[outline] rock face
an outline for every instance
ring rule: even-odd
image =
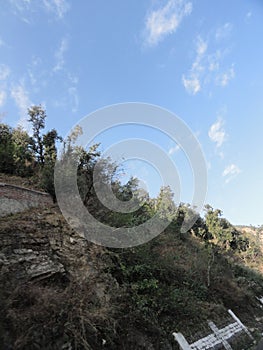
[[[4,275],[10,279],[14,278],[17,280],[29,280],[35,278],[41,278],[48,277],[56,273],[64,273],[64,266],[59,261],[58,256],[52,252],[50,243],[48,237],[33,231],[28,230],[30,226],[22,225],[19,227],[13,228],[11,227],[1,228],[0,233],[1,236],[0,263],[2,265],[1,274],[3,277]]]
[[[98,274],[104,263],[99,257],[104,255],[104,251],[101,247],[93,245],[78,235],[66,225],[61,215],[56,207],[44,210],[34,209],[12,217],[2,218],[0,229],[0,256],[1,276],[5,274],[18,280],[29,280],[45,278],[49,277],[55,274],[69,274],[80,280],[94,277]]]
[[[39,207],[45,208],[52,204],[52,199],[47,193],[34,190],[15,185],[8,184],[4,183],[0,183],[0,217],[24,211],[30,208]]]
[[[109,260],[109,256],[104,248],[90,243],[75,233],[65,222],[57,207],[53,206],[45,210],[36,208],[15,215],[2,218],[0,226],[0,307],[7,310],[3,312],[5,319],[1,322],[0,315],[0,344],[5,343],[5,348],[14,349],[63,349],[74,349],[73,343],[78,342],[79,330],[83,328],[90,339],[90,346],[95,349],[99,349],[104,339],[95,326],[91,326],[92,322],[104,325],[111,313],[112,305],[112,296],[118,295],[118,284],[114,278],[104,270]],[[6,324],[11,324],[11,331],[1,329]],[[21,347],[17,346],[18,342],[22,342]],[[36,341],[38,345],[31,345]],[[1,338],[1,333],[5,334]]]

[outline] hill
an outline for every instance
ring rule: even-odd
[[[225,252],[218,248],[212,252],[205,242],[189,233],[182,237],[170,227],[155,239],[141,246],[128,249],[107,249],[90,243],[71,230],[55,205],[49,208],[32,210],[1,219],[0,231],[1,237],[1,319],[0,338],[3,349],[174,349],[178,348],[171,336],[172,331],[180,331],[190,339],[207,332],[206,320],[211,319],[220,325],[227,321],[227,309],[231,308],[251,330],[257,339],[263,331],[263,314],[259,301],[255,298],[263,295],[263,276],[256,271],[246,266],[244,257],[230,251]],[[263,261],[256,257],[254,262],[259,268]]]
[[[98,149],[99,144],[92,145],[88,150],[76,145],[76,140],[83,132],[78,125],[63,143],[62,153],[57,158],[57,143],[63,141],[55,129],[45,132],[45,111],[41,105],[31,107],[28,112],[32,123],[33,137],[23,130],[0,123],[0,182],[21,186],[15,194],[16,186],[1,186],[2,203],[6,210],[0,220],[0,306],[2,310],[0,318],[0,345],[2,349],[59,349],[158,350],[179,349],[172,336],[172,332],[182,332],[190,342],[210,333],[206,322],[212,319],[220,328],[230,322],[227,311],[231,309],[250,330],[256,340],[260,340],[263,330],[263,309],[259,299],[263,296],[263,272],[262,231],[252,231],[234,226],[222,215],[222,211],[206,204],[203,218],[190,205],[182,203],[176,204],[173,199],[174,194],[169,186],[161,187],[157,198],[150,198],[148,193],[140,189],[138,179],[132,177],[124,185],[120,179],[119,166],[108,158],[104,159]],[[55,202],[58,193],[62,193],[70,210],[74,199],[73,187],[77,190],[80,200],[87,210],[97,221],[117,230],[124,228],[130,235],[139,233],[137,227],[157,216],[157,223],[167,223],[165,230],[154,239],[137,247],[110,249],[90,242],[68,225]],[[123,204],[132,198],[138,209],[132,212],[115,211],[103,204],[96,192],[95,185],[101,187],[104,200],[110,192]],[[234,350],[256,348],[249,339],[241,337],[233,346]],[[180,232],[183,222],[190,222],[194,214],[197,221],[184,233]],[[72,164],[74,164],[77,186],[71,186]],[[56,165],[61,181],[54,186],[54,171]],[[44,190],[51,195],[37,193],[31,190]],[[152,224],[146,234],[157,229]],[[126,236],[131,243],[135,236]],[[42,196],[49,197],[43,204]],[[92,236],[96,227],[90,229]],[[96,171],[96,184],[93,176]],[[20,188],[28,187],[31,191]]]

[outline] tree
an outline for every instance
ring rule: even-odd
[[[43,137],[44,155],[44,159],[45,163],[50,163],[54,164],[56,160],[57,156],[57,152],[56,143],[58,141],[62,141],[62,138],[60,137],[55,129],[51,129],[53,130],[47,132]]]
[[[62,141],[62,138],[60,137],[55,129],[52,129],[52,130],[43,135],[44,157],[44,165],[42,166],[41,173],[41,184],[44,190],[48,192],[52,197],[54,202],[56,201],[55,189],[54,184],[54,168],[57,157],[57,153],[56,142],[58,141]]]
[[[46,112],[44,108],[40,105],[33,105],[28,110],[29,119],[28,120],[32,125],[33,136],[32,139],[32,148],[35,154],[35,157],[40,165],[40,172],[39,172],[42,188],[52,195],[54,202],[55,200],[54,175],[54,168],[57,156],[56,141],[62,141],[62,138],[58,134],[58,132],[54,129],[50,130],[45,134],[42,132],[45,127]]]
[[[29,119],[27,120],[32,124],[32,128],[33,134],[32,143],[33,149],[36,154],[38,162],[43,166],[44,164],[44,149],[43,138],[41,134],[41,130],[45,128],[46,111],[44,109],[41,105],[33,105],[35,106],[31,106],[28,110]]]
[[[170,186],[161,186],[159,194],[156,200],[156,208],[159,213],[161,219],[169,219],[167,220],[172,221],[176,216],[176,206],[173,199],[174,195],[174,194],[171,189]]]
[[[221,223],[220,218],[222,215],[222,211],[218,209],[214,210],[210,205],[206,205],[205,208],[206,212],[205,217],[205,222],[208,229],[208,230],[216,240],[221,241],[222,239],[222,227]]]
[[[32,148],[32,141],[28,133],[20,126],[16,128],[15,128],[12,133],[12,139],[14,146],[14,167],[15,167],[14,171],[16,175],[21,176],[27,176],[32,175],[33,172],[34,156]]]
[[[218,209],[214,209],[208,205],[204,208],[206,209],[205,222],[209,232],[211,233],[216,243],[223,247],[225,249],[231,249],[236,250],[238,249],[244,251],[248,248],[249,244],[248,240],[244,239],[237,230],[229,221],[222,217],[222,211]]]
[[[0,124],[0,172],[12,174],[14,173],[14,145],[12,139],[12,128],[5,124]]]

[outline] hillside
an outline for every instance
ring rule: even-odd
[[[244,226],[237,226],[237,229],[241,232],[243,236],[248,238],[250,242],[250,246],[248,250],[244,255],[243,253],[243,260],[246,265],[254,269],[257,269],[262,275],[263,273],[263,263],[258,260],[258,256],[262,256],[263,254],[263,227]]]
[[[125,184],[121,180],[119,165],[101,156],[98,143],[86,149],[75,144],[76,138],[83,133],[78,125],[63,143],[63,152],[57,158],[57,144],[61,139],[56,130],[45,131],[45,111],[41,105],[29,108],[33,131],[33,138],[21,129],[0,124],[0,165],[0,221],[0,304],[2,311],[0,319],[0,342],[2,349],[101,350],[168,350],[179,349],[171,333],[180,331],[190,343],[211,333],[206,321],[213,321],[219,327],[223,328],[234,320],[227,313],[230,308],[250,330],[256,342],[263,336],[263,308],[260,300],[263,296],[263,270],[262,231],[253,232],[234,227],[223,215],[222,211],[206,204],[204,218],[187,203],[175,203],[174,194],[170,186],[162,186],[156,198],[152,198],[139,187],[139,180],[132,176]],[[90,242],[68,225],[55,202],[67,203],[66,210],[76,209],[75,202],[76,196],[84,210],[81,217],[69,216],[77,223],[76,228],[84,227],[88,236],[108,238],[111,233],[118,231],[114,239],[114,247],[123,247],[119,233],[124,228],[124,237],[132,248],[107,248]],[[137,210],[123,212],[103,203],[110,191],[122,205],[132,200]],[[233,350],[248,349],[254,350],[255,346],[245,334],[234,341]],[[101,226],[83,224],[87,216],[87,210],[96,220],[107,228],[101,232]],[[159,235],[155,238],[139,246],[133,246],[134,239],[137,243],[158,229]],[[180,232],[183,222],[190,222],[194,215],[196,219],[185,233]],[[77,183],[72,186],[72,163],[76,168]],[[54,165],[61,181],[54,184]],[[150,223],[145,230],[138,230],[145,223]],[[98,187],[102,188],[100,198],[97,192]]]
[[[206,319],[211,319],[218,324],[225,324],[227,317],[227,309],[231,308],[251,330],[258,340],[263,330],[263,312],[256,297],[263,296],[263,276],[246,267],[244,257],[229,251],[225,253],[219,249],[215,251],[212,264],[211,252],[202,240],[188,233],[182,237],[169,228],[157,238],[139,247],[128,249],[107,249],[90,243],[70,229],[56,206],[44,209],[35,209],[1,219],[0,231],[1,237],[1,316],[0,341],[3,349],[178,349],[171,335],[175,331],[180,331],[189,339],[195,339],[198,334],[208,334]],[[255,258],[254,264],[260,268],[262,260]]]
[[[5,183],[20,186],[30,189],[35,190],[40,190],[38,191],[44,190],[39,182],[37,177],[23,177],[7,174],[1,173],[0,171],[0,183]]]

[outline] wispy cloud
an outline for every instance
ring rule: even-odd
[[[219,70],[220,66],[220,62],[222,58],[222,52],[218,49],[217,51],[212,54],[209,55],[207,59],[208,66],[208,70],[211,72],[217,72]]]
[[[33,1],[29,0],[9,0],[9,2],[11,6],[11,10],[13,13],[15,15],[22,21],[28,24],[30,24],[31,23],[30,18],[33,11],[33,7],[35,9],[35,2],[33,5]],[[38,5],[42,2],[40,1],[36,4]]]
[[[64,16],[68,11],[70,7],[68,2],[65,0],[43,0],[43,4],[44,4],[46,10],[51,13],[55,14],[59,19],[63,18]]]
[[[188,16],[192,11],[192,3],[181,0],[169,0],[166,5],[156,10],[150,12],[146,18],[145,31],[145,44],[149,46],[155,46],[168,35],[174,33],[178,28],[184,17]]]
[[[30,0],[9,0],[9,1],[11,4],[17,11],[22,12],[27,9],[30,9],[31,4],[32,6],[32,1]]]
[[[4,104],[6,99],[6,92],[4,90],[0,90],[0,106],[1,108]]]
[[[6,80],[8,77],[11,71],[9,67],[8,66],[4,64],[0,64],[0,80]]]
[[[187,92],[194,95],[198,92],[200,91],[201,87],[200,80],[198,76],[193,74],[194,75],[190,75],[187,79],[183,74],[182,81],[184,86]]]
[[[222,26],[217,29],[216,32],[215,36],[216,40],[220,40],[225,39],[229,36],[233,28],[233,25],[230,23],[228,22],[226,23]]]
[[[74,114],[75,113],[78,111],[79,101],[79,99],[77,89],[76,87],[70,87],[68,90],[68,92],[72,108],[71,106],[71,109]]]
[[[226,71],[225,72],[218,75],[217,75],[216,79],[217,85],[219,85],[223,87],[227,86],[230,80],[232,80],[235,76],[235,71],[233,66]]]
[[[228,50],[221,48],[217,48],[214,52],[208,49],[211,47],[208,40],[204,40],[199,34],[197,38],[195,50],[195,57],[191,67],[187,73],[182,75],[182,82],[185,88],[188,93],[194,95],[201,91],[205,85],[212,84],[223,87],[226,87],[235,76],[234,64],[228,68],[223,63],[224,58],[228,52]],[[230,35],[232,28],[232,24],[228,23],[218,28],[214,34],[214,41],[217,40],[218,42],[222,39]]]
[[[224,126],[224,123],[222,119],[218,119],[214,124],[212,124],[209,130],[208,135],[212,142],[215,142],[217,147],[223,146],[222,145],[226,139],[226,133],[223,126]]]
[[[184,86],[188,93],[195,95],[196,93],[200,91],[201,87],[201,83],[200,81],[203,70],[204,72],[204,67],[202,63],[203,58],[207,50],[207,44],[200,36],[197,38],[196,51],[196,57],[194,61],[190,70],[186,76],[184,74],[182,77],[182,81]]]
[[[224,170],[222,174],[222,176],[226,178],[225,181],[225,183],[227,183],[234,179],[241,171],[238,166],[234,164],[229,164]]]
[[[21,84],[14,85],[11,89],[11,96],[14,100],[17,107],[18,107],[19,111],[21,117],[18,123],[20,125],[25,129],[29,131],[30,127],[29,128],[29,124],[27,121],[27,110],[30,106],[32,104],[30,100],[28,92],[25,88],[22,82]]]
[[[63,69],[65,63],[65,59],[64,57],[65,53],[68,49],[68,40],[65,38],[64,37],[61,41],[61,42],[58,49],[55,53],[56,64],[55,65],[53,69],[54,72],[58,71]]]
[[[78,109],[79,105],[79,100],[77,87],[78,81],[78,77],[76,74],[69,72],[66,66],[65,58],[65,54],[69,47],[67,38],[63,38],[60,43],[58,48],[54,55],[56,60],[55,66],[53,68],[53,73],[58,73],[56,72],[62,71],[64,78],[65,83],[68,85],[65,92],[62,97],[53,102],[58,107],[71,108],[72,113],[76,113]]]
[[[23,76],[23,80],[30,89],[31,93],[37,94],[38,93],[43,89],[47,88],[50,83],[50,79],[54,80],[53,71],[54,65],[52,66],[45,66],[42,59],[40,57],[33,55],[31,59],[27,65],[27,69],[26,73],[28,73]],[[42,94],[43,96],[43,91]]]
[[[11,3],[13,13],[19,17],[23,21],[28,24],[34,21],[36,12],[39,11],[54,15],[56,19],[62,19],[70,8],[69,2],[66,0],[37,0],[39,1],[31,0],[9,0],[10,5]]]

